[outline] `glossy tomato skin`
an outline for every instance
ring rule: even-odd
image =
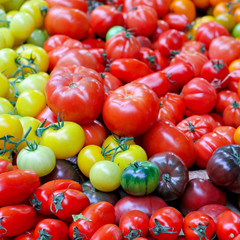
[[[103,240],[107,239],[116,240],[122,240],[122,232],[120,228],[117,225],[113,224],[105,224],[105,225],[99,228],[93,235],[90,240]]]
[[[194,40],[192,41],[188,41],[184,43],[181,49],[181,51],[197,51],[205,55],[206,56],[208,56],[208,52],[205,46],[205,44],[199,41]]]
[[[219,240],[228,240],[232,239],[238,235],[240,234],[240,218],[238,214],[230,210],[229,210],[222,213],[217,217],[216,222],[216,233]]]
[[[172,28],[181,31],[185,31],[188,27],[190,23],[190,22],[186,15],[177,13],[167,13],[163,18],[163,20],[167,22],[170,28]]]
[[[104,38],[105,38],[107,31],[112,27],[117,25],[120,26],[124,26],[124,22],[123,13],[116,8],[116,7],[108,5],[103,5],[96,7],[90,14],[90,19],[89,21],[90,25],[93,30],[99,37]]]
[[[207,239],[211,239],[215,233],[216,225],[214,221],[211,217],[206,214],[199,211],[192,211],[185,216],[183,223],[183,231],[185,236],[187,240],[197,240],[201,238],[207,240]]]
[[[81,10],[85,12],[87,12],[87,7],[88,9],[87,2],[84,0],[64,0],[60,2],[57,0],[46,0],[46,3],[47,1],[49,7],[58,6],[63,6],[71,8],[75,8]]]
[[[88,18],[86,13],[82,11],[77,9],[64,7],[60,6],[55,6],[51,8],[50,8],[46,15],[44,25],[47,31],[50,35],[59,34],[61,34],[66,35],[72,38],[80,40],[84,38],[89,28],[89,23]]]
[[[239,160],[239,149],[240,149],[239,145],[234,144],[230,144],[225,146],[224,146],[217,149],[212,155],[208,162],[207,166],[207,170],[209,177],[213,183],[219,186],[223,186],[231,191],[238,193],[240,193],[239,186],[240,182],[239,169],[238,158]]]
[[[230,104],[224,109],[223,114],[223,121],[225,125],[231,126],[237,128],[240,124],[240,101],[234,101],[234,102]]]
[[[31,229],[34,225],[36,218],[36,213],[34,209],[30,206],[23,204],[19,204],[17,205],[11,205],[3,207],[0,208],[1,227],[0,234],[7,237],[14,237],[25,232],[26,231]],[[17,225],[16,224],[15,220],[19,221]]]
[[[104,89],[102,83],[90,77],[82,77],[78,74],[67,73],[63,75],[56,75],[50,78],[46,86],[46,96],[48,105],[54,113],[62,115],[62,112],[64,112],[64,119],[67,120],[76,122],[80,124],[86,124],[91,122],[95,120],[100,115],[104,98]],[[81,115],[78,113],[81,112]]]
[[[86,208],[81,212],[84,217],[91,220],[91,221],[79,218],[78,220],[72,222],[69,227],[69,235],[70,239],[75,239],[76,235],[77,236],[81,237],[84,233],[89,240],[95,232],[101,227],[106,224],[113,224],[115,220],[115,213],[114,206],[108,202],[103,201],[91,205]]]
[[[114,133],[121,136],[136,136],[141,134],[148,130],[156,121],[159,109],[158,100],[157,95],[148,87],[142,84],[138,83],[129,83],[114,91],[105,101],[103,107],[102,114],[104,122],[108,129]]]
[[[229,74],[226,78],[229,80],[225,80],[229,82],[228,85],[228,89],[235,92],[238,92],[238,86],[240,73],[240,69],[236,69],[231,72]]]
[[[185,215],[192,211],[195,211],[201,207],[208,204],[219,204],[226,205],[226,193],[215,185],[209,180],[204,179],[200,178],[194,178],[196,179],[191,179],[187,184],[186,188],[183,194],[181,199],[180,206],[181,212]],[[192,200],[195,199],[194,201]]]
[[[157,153],[166,152],[166,151],[175,153],[179,157],[180,157],[186,165],[187,169],[195,163],[196,154],[193,141],[191,140],[173,124],[164,120],[158,120],[151,129],[148,130],[142,137],[142,146],[146,151],[148,156],[151,157]]]
[[[31,170],[27,170],[17,169],[11,171],[0,174],[1,189],[0,192],[0,206],[6,206],[14,204],[18,204],[22,202],[28,198],[32,193],[40,184],[38,174]]]
[[[47,105],[36,117],[36,119],[40,120],[38,121],[44,122],[46,118],[46,120],[47,120],[44,126],[46,126],[53,123],[57,122],[57,117]]]
[[[179,234],[181,229],[182,229],[183,217],[182,215],[176,208],[168,206],[160,209],[153,213],[149,221],[149,231],[152,236],[157,239],[166,240],[172,240],[176,239]]]
[[[165,201],[170,201],[178,199],[183,193],[185,189],[187,183],[189,179],[188,175],[188,171],[185,165],[182,161],[178,156],[171,152],[167,152],[165,153],[159,153],[152,156],[149,160],[151,162],[157,166],[160,172],[160,178],[158,186],[155,192],[158,196],[162,197]]]
[[[157,26],[155,30],[151,36],[150,35],[150,40],[153,42],[157,41],[158,37],[165,31],[169,30],[169,26],[167,22],[161,19],[158,19],[157,24]]]
[[[35,226],[34,235],[35,239],[39,239],[45,235],[47,235],[47,237],[53,240],[57,240],[59,239],[66,240],[70,239],[68,237],[68,228],[66,224],[62,221],[57,219],[45,218],[37,224],[36,228]]]
[[[11,162],[5,159],[1,159],[0,157],[0,174],[6,172],[13,170],[13,166]]]

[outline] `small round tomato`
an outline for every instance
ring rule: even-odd
[[[233,28],[232,32],[232,36],[235,38],[239,37],[240,35],[240,23],[237,23]]]
[[[1,84],[0,93],[0,97],[6,97],[8,93],[10,86],[8,79],[3,73],[0,73],[0,86]]]
[[[0,114],[7,114],[13,111],[14,109],[13,105],[9,102],[6,98],[0,97]]]
[[[107,31],[105,39],[106,39],[106,41],[110,38],[117,34],[118,33],[122,31],[123,31],[127,30],[122,26],[116,25],[112,27]]]
[[[27,43],[30,44],[32,44],[36,46],[43,47],[44,44],[48,38],[49,37],[47,32],[40,29],[35,29],[27,39]]]
[[[99,161],[94,164],[91,169],[89,173],[89,178],[91,183],[96,189],[104,192],[108,192],[116,190],[120,185],[121,171],[120,167],[115,163],[110,161],[104,160],[103,161]]]
[[[10,48],[4,48],[0,50],[0,70],[4,75],[8,77],[13,75],[16,72],[17,68],[16,60],[18,57],[18,55],[16,51]]]
[[[216,16],[216,22],[220,23],[222,25],[230,32],[232,32],[233,29],[236,23],[236,22],[233,15],[227,12],[228,13],[222,13]]]

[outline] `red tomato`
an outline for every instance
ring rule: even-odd
[[[220,59],[222,60],[228,65],[234,60],[238,58],[240,54],[240,41],[238,41],[232,37],[230,36],[220,36],[213,40],[210,45],[208,51],[210,60],[211,59]]]
[[[163,18],[163,20],[167,22],[170,28],[175,29],[179,31],[183,31],[187,30],[190,26],[190,22],[186,15],[178,13],[167,13]]]
[[[193,51],[191,52],[197,51],[205,55],[206,56],[208,56],[208,52],[205,46],[205,44],[199,41],[188,41],[184,43],[181,49],[181,51]]]
[[[104,92],[104,88],[101,82],[93,78],[89,77],[83,77],[79,74],[75,73],[65,73],[67,74],[51,76],[45,88],[47,103],[51,110],[56,114],[62,115],[63,111],[65,120],[76,122],[80,124],[86,124],[91,122],[97,119],[101,112],[105,96]]]
[[[104,240],[108,239],[115,240],[122,240],[122,232],[120,228],[117,225],[113,224],[105,224],[105,225],[99,228],[93,235],[90,240]]]
[[[62,221],[57,219],[53,219],[48,218],[44,219],[38,223],[34,231],[34,235],[35,239],[44,239],[59,240],[59,239],[64,240],[68,240],[68,228],[66,224]]]
[[[29,199],[30,203],[36,211],[42,215],[47,216],[51,216],[52,214],[49,207],[49,199],[54,191],[60,190],[63,189],[75,189],[79,191],[82,191],[82,186],[77,182],[72,180],[66,179],[56,179],[58,180],[53,180],[49,181],[37,188],[35,190],[32,195]]]
[[[132,82],[134,83],[129,83],[119,88],[113,92],[107,98],[104,103],[102,112],[103,120],[108,129],[114,133],[120,136],[137,136],[145,132],[156,122],[159,110],[159,106],[158,99],[157,95],[150,88],[143,84]]]
[[[184,119],[175,126],[185,133],[187,137],[194,141],[194,142],[199,139],[205,134],[212,131],[213,129],[212,125],[208,122],[200,115],[194,115]]]
[[[216,225],[214,221],[211,217],[206,214],[199,211],[195,211],[188,213],[185,217],[183,223],[183,231],[186,238],[186,239],[197,240],[202,239],[206,240],[208,239],[212,239],[215,233]]]
[[[219,240],[230,240],[237,236],[239,233],[240,235],[240,216],[236,213],[230,210],[229,210],[222,213],[217,217],[216,222],[216,233]]]
[[[29,170],[18,169],[7,172],[1,173],[0,176],[0,206],[6,206],[16,204],[18,204],[26,200],[32,193],[40,184],[39,179],[39,177],[35,171]]]
[[[238,92],[238,86],[240,78],[240,69],[236,69],[231,72],[229,74],[226,78],[226,80],[228,83],[228,89],[235,92]]]
[[[6,237],[13,237],[23,233],[33,227],[36,219],[36,213],[32,207],[27,205],[21,204],[19,205],[11,205],[3,207],[0,208],[0,216],[1,222],[0,235]],[[16,223],[17,220],[17,225]]]
[[[143,212],[139,210],[130,210],[122,215],[119,221],[119,226],[121,230],[122,234],[124,238],[129,238],[134,236],[134,239],[138,237],[146,237],[148,232],[149,219],[147,215]]]
[[[154,54],[155,52],[157,66],[156,67],[156,71],[163,70],[169,65],[169,59],[168,57],[164,57],[162,53],[157,49],[154,49]]]
[[[148,66],[147,64],[137,59],[131,58],[119,58],[121,59],[116,59],[111,62],[109,72],[120,80],[124,83],[128,83],[133,81],[139,78],[146,76],[151,73],[153,72]],[[138,69],[138,71],[135,70]]]
[[[106,41],[105,48],[107,56],[109,59],[128,58],[138,58],[139,56],[139,52],[141,47],[135,36],[129,31],[121,31]]]
[[[157,26],[158,15],[155,9],[152,7],[144,5],[138,5],[132,9],[128,12],[127,12],[125,21],[127,29],[133,29],[130,31],[137,35],[149,36],[153,33]]]
[[[213,129],[214,129],[219,126],[221,126],[212,116],[211,114],[213,113],[208,113],[210,114],[203,114],[200,116],[205,118],[204,119],[210,123],[212,125]]]
[[[0,174],[6,172],[11,171],[13,170],[13,166],[12,163],[5,159],[1,159],[0,157]]]
[[[209,22],[207,22],[202,24],[197,28],[196,33],[196,37],[195,35],[196,40],[201,42],[205,44],[206,48],[208,49],[212,40],[220,36],[228,36],[229,34],[228,30],[222,25],[220,23],[213,21]]]
[[[80,237],[85,236],[89,240],[98,229],[106,224],[113,224],[115,220],[115,213],[114,206],[108,202],[104,201],[102,201],[97,203],[92,204],[83,210],[81,213],[84,217],[81,217],[81,215],[77,215],[75,216],[76,220],[75,220],[70,224],[69,229],[69,235],[70,239],[76,239],[76,237]]]
[[[89,37],[81,41],[84,47],[84,48],[88,49],[97,48],[105,48],[105,41],[101,40],[103,39],[98,39]]]
[[[193,141],[191,140],[181,131],[173,124],[164,120],[160,120],[155,123],[155,125],[142,136],[142,145],[147,153],[148,157],[152,157],[154,154],[164,152],[172,152],[179,156],[186,166],[188,168],[193,165],[195,161],[196,155]]]
[[[14,237],[14,240],[35,240],[34,235],[34,230],[30,230],[32,231],[27,231],[22,234],[18,235],[15,239]]]
[[[90,14],[90,21],[89,19],[90,25],[93,30],[99,37],[104,38],[108,30],[112,27],[117,25],[120,26],[124,26],[124,22],[123,13],[115,7],[114,6],[106,5],[99,5],[101,6],[97,6]]]
[[[62,6],[71,8],[75,8],[81,10],[85,12],[87,12],[88,6],[86,0],[60,0],[62,1],[56,0],[46,0],[47,3],[50,8],[54,6]]]
[[[164,119],[173,123],[174,124],[176,124],[183,120],[186,111],[186,107],[185,105],[182,96],[175,93],[169,93],[169,92],[164,95],[165,96],[160,97],[160,108],[158,117],[159,121],[160,119]]]
[[[234,102],[230,104],[224,109],[223,114],[223,120],[225,125],[231,126],[237,128],[240,124],[240,101],[237,102],[235,99]]]
[[[52,123],[56,123],[57,121],[57,117],[47,105],[36,117],[36,119],[40,120],[38,121],[44,122],[46,118],[46,120],[47,120],[44,126],[46,126]]]
[[[88,18],[86,13],[82,11],[77,9],[59,6],[50,7],[45,18],[44,25],[47,31],[50,35],[59,34],[67,35],[68,36],[75,39],[79,39],[80,40],[84,38],[88,31],[89,27],[89,23]]]
[[[165,207],[160,209],[153,213],[150,219],[149,224],[149,231],[152,236],[157,239],[164,240],[175,240],[179,234],[182,227],[183,217],[181,213],[175,208],[168,206],[170,207]]]
[[[158,67],[159,68],[157,61],[156,55],[154,50],[148,47],[141,47],[139,53],[139,60],[147,64],[150,68],[151,69],[155,71]]]
[[[103,146],[102,145],[103,141],[107,138],[108,132],[108,131],[104,125],[100,122],[98,120],[94,120],[94,121],[88,124],[82,125],[83,131],[84,129],[85,137],[85,142],[84,146],[91,145]]]
[[[217,99],[217,92],[216,90],[206,79],[202,78],[194,78],[182,87],[182,94],[184,102],[186,106],[192,113],[200,115],[203,114],[209,113],[214,107],[216,103]]]
[[[213,132],[214,132],[222,136],[228,140],[230,144],[234,144],[235,143],[234,140],[234,134],[236,130],[236,128],[229,126],[219,126],[215,128],[214,128]]]
[[[146,47],[152,49],[153,49],[153,46],[151,40],[149,39],[150,38],[142,35],[138,35],[137,37],[136,35],[136,38],[139,43],[141,47]]]
[[[165,31],[169,30],[169,26],[167,22],[161,19],[158,19],[157,24],[157,26],[155,30],[151,36],[150,35],[150,40],[153,42],[157,41],[158,37]]]

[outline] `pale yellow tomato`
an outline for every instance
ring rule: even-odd
[[[14,107],[13,106],[6,98],[0,97],[0,114],[8,114],[13,111]]]

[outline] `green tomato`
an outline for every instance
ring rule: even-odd
[[[127,30],[123,27],[121,26],[116,25],[118,26],[114,26],[109,29],[106,34],[106,40],[107,40],[118,33],[122,31],[123,31]]]
[[[27,40],[27,44],[28,43],[41,47],[43,47],[43,46],[45,42],[48,38],[48,36],[45,31],[43,31],[40,29],[35,29],[28,38]]]
[[[236,23],[236,22],[233,15],[228,13],[221,13],[223,14],[218,14],[220,15],[216,16],[216,22],[220,23],[222,25],[230,32],[231,32]]]
[[[7,114],[13,111],[14,107],[13,106],[6,98],[0,97],[0,114]]]
[[[232,35],[235,39],[236,38],[240,36],[240,23],[239,23],[235,25],[232,31]]]
[[[143,196],[147,195],[151,193],[157,188],[160,178],[160,173],[158,167],[154,164],[148,161],[145,161],[141,162],[135,162],[124,169],[121,176],[121,185],[124,190],[125,191],[129,194],[135,196]]]
[[[89,179],[91,183],[97,190],[105,192],[110,192],[115,190],[120,186],[121,170],[117,164],[113,162],[106,160],[102,160],[104,161],[99,161],[94,164],[90,170],[89,177]]]
[[[23,148],[19,153],[17,156],[17,167],[20,169],[26,169],[35,171],[39,176],[40,177],[46,176],[48,174],[52,172],[56,165],[56,160],[54,152],[48,147],[40,145],[36,148],[37,149],[32,150],[27,147]]]

